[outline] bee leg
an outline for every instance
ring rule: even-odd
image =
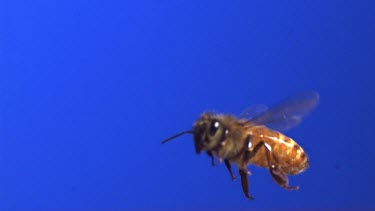
[[[227,168],[230,174],[232,181],[236,180],[236,178],[233,173],[232,170],[231,165],[229,161],[230,160],[226,160],[226,158],[224,161]]]
[[[300,188],[297,186],[289,186],[288,183],[288,179],[287,175],[280,170],[277,164],[278,163],[274,156],[273,156],[272,152],[269,147],[266,146],[264,142],[259,142],[262,143],[265,149],[266,153],[267,161],[269,168],[270,173],[275,182],[280,186],[287,190],[297,190]],[[273,161],[270,160],[272,159]]]
[[[271,164],[269,168],[270,170],[271,175],[277,184],[284,188],[284,189],[289,190],[297,190],[300,188],[297,186],[289,186],[288,183],[288,177],[282,172],[281,172],[275,164]]]
[[[285,189],[290,190],[297,190],[300,188],[297,186],[288,186],[288,178],[286,174],[284,173],[278,168],[277,161],[273,155],[271,150],[269,146],[267,146],[265,142],[261,140],[254,148],[248,158],[248,159],[256,154],[262,146],[265,148],[266,155],[267,159],[267,165],[268,163],[270,173],[275,182],[279,185]]]
[[[242,189],[247,199],[248,198],[249,200],[253,200],[254,199],[253,197],[249,195],[249,190],[248,183],[247,172],[248,172],[245,168],[245,170],[240,169],[239,172],[241,176],[241,179]]]
[[[213,156],[211,152],[207,152],[208,155],[211,159],[211,165],[214,166],[215,166],[214,156]]]

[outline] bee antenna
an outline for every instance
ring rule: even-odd
[[[184,131],[170,137],[166,139],[161,142],[163,144],[169,141],[185,134],[192,134],[195,132],[191,130],[187,130],[189,131]]]

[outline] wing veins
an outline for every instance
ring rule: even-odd
[[[308,114],[317,104],[319,100],[319,96],[317,92],[309,91],[308,92],[304,92],[294,95],[283,100],[273,106],[269,109],[248,120],[249,124],[256,125],[265,125],[270,128],[278,130],[286,130],[296,126],[301,122],[302,118]]]

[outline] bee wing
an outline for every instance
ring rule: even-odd
[[[266,105],[260,104],[254,104],[256,105],[252,105],[244,110],[239,116],[239,118],[244,119],[252,119],[257,116],[264,113],[265,112],[269,109]]]
[[[270,128],[277,130],[286,130],[296,126],[301,122],[302,118],[308,114],[317,104],[319,100],[319,93],[311,91],[307,91],[294,95],[283,100],[271,107],[271,108],[248,120],[251,125],[265,125]]]

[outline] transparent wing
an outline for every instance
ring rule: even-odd
[[[273,106],[269,109],[250,119],[249,118],[249,123],[253,125],[266,125],[266,126],[276,130],[286,130],[294,127],[300,123],[303,117],[307,115],[318,103],[319,99],[319,93],[311,91],[307,91],[294,95],[283,100]]]
[[[239,116],[239,118],[244,119],[252,119],[257,116],[258,116],[263,113],[267,111],[268,109],[269,108],[265,105],[261,104],[255,104],[245,109]]]

